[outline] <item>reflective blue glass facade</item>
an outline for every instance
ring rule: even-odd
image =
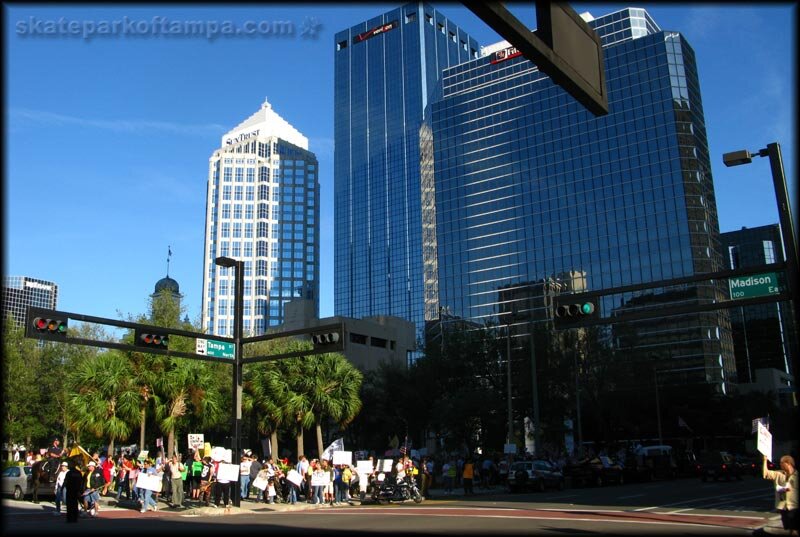
[[[560,292],[594,291],[724,270],[698,77],[693,50],[679,33],[662,31],[644,10],[629,8],[590,21],[603,41],[610,113],[596,118],[525,59],[508,49],[444,70],[440,99],[433,99],[423,129],[423,184],[426,226],[426,320],[435,321],[442,310],[459,319],[496,323],[548,321],[546,300],[526,318],[517,316],[518,306],[546,282],[554,282]],[[619,349],[647,349],[645,356],[662,359],[661,367],[683,372],[681,381],[707,383],[723,394],[735,375],[728,313],[724,311],[608,326],[603,335]],[[649,293],[628,293],[604,297],[599,304],[600,315],[607,316],[626,310],[689,303],[704,304],[724,298],[724,290],[712,284],[696,284]]]
[[[478,43],[426,3],[410,3],[337,33],[335,37],[335,141],[334,176],[335,250],[334,307],[336,315],[358,318],[376,315],[394,315],[415,323],[419,332],[423,325],[422,247],[419,169],[419,130],[425,108],[444,68],[478,57]]]

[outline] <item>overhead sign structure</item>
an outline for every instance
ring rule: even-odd
[[[772,272],[742,277],[735,277],[729,278],[729,287],[731,299],[748,298],[775,295],[780,294],[782,290],[778,283],[778,277],[776,272]]]
[[[235,344],[232,343],[213,340],[202,339],[198,338],[196,341],[196,350],[197,354],[205,355],[210,357],[225,358],[233,359],[235,356]]]
[[[475,0],[461,0],[464,4],[527,59],[534,63],[538,68],[591,112],[597,116],[608,115],[608,96],[604,69],[603,50],[599,36],[567,3],[543,0],[536,0],[537,31],[533,32],[514,16],[499,2],[482,2]]]

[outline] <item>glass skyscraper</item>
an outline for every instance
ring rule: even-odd
[[[336,315],[358,318],[379,315],[394,315],[415,323],[419,334],[423,327],[423,279],[419,150],[419,130],[424,111],[430,100],[443,69],[478,57],[479,44],[427,3],[409,3],[335,34],[335,156],[334,160],[335,248],[334,308]]]
[[[31,306],[50,309],[57,309],[58,287],[54,282],[23,276],[3,276],[3,319],[12,318],[17,325],[23,325],[26,320],[27,308]]]
[[[233,336],[234,288],[234,269],[214,265],[215,258],[222,256],[244,261],[243,331],[245,335],[262,335],[269,327],[283,324],[285,303],[295,298],[313,299],[316,317],[319,313],[319,189],[317,158],[308,149],[308,140],[274,111],[266,100],[257,112],[221,138],[221,147],[210,157],[207,195],[202,310],[202,326],[210,334]]]
[[[421,129],[422,143],[426,285],[426,321],[437,321],[442,310],[454,319],[514,325],[511,333],[527,338],[532,324],[547,332],[553,296],[562,293],[603,290],[718,271],[727,267],[721,254],[716,206],[694,50],[680,33],[662,30],[643,9],[629,8],[594,19],[588,14],[582,15],[602,39],[610,114],[596,118],[507,43],[488,48],[486,56],[443,70],[441,94],[430,100],[430,111]],[[619,388],[629,382],[652,386],[655,367],[657,382],[701,385],[715,393],[726,393],[736,376],[728,312],[724,310],[603,326],[590,332],[616,352],[615,365],[628,360],[628,371],[639,371],[626,382],[621,376],[612,380]],[[702,282],[647,291],[636,291],[604,296],[599,302],[600,316],[680,304],[707,304],[727,298],[719,283]]]

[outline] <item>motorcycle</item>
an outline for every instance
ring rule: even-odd
[[[414,479],[408,476],[398,483],[394,476],[381,473],[377,477],[371,488],[371,497],[374,502],[379,503],[385,503],[399,501],[412,500],[416,503],[421,503],[423,498]]]

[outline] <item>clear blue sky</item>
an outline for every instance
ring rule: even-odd
[[[168,244],[173,252],[169,274],[179,282],[190,319],[200,319],[206,183],[209,157],[218,146],[221,135],[257,110],[266,96],[281,115],[306,136],[319,159],[322,194],[321,317],[333,315],[333,63],[334,33],[401,4],[336,6],[329,4],[176,7],[152,5],[113,6],[25,5],[5,5],[4,31],[6,98],[4,105],[5,176],[5,273],[51,280],[59,284],[59,310],[111,318],[145,313],[155,282],[166,275]],[[627,4],[647,9],[662,29],[682,32],[696,51],[721,231],[776,223],[778,219],[768,160],[758,158],[749,166],[724,168],[721,153],[746,148],[754,151],[773,141],[781,142],[792,201],[797,200],[795,146],[796,30],[797,8],[792,4]],[[105,21],[193,21],[233,22],[242,28],[246,21],[293,21],[295,35],[196,36],[130,35],[138,27],[129,25],[126,34],[89,36],[45,35],[44,22],[62,19],[66,31],[91,31]],[[485,46],[501,39],[459,3],[433,4]],[[625,4],[573,4],[574,9],[598,16],[618,10]],[[535,26],[533,2],[513,4],[511,10],[530,26]]]

